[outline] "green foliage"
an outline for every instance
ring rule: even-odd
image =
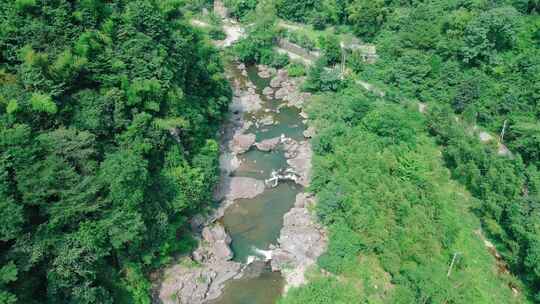
[[[37,93],[33,93],[30,99],[30,102],[33,110],[37,112],[41,112],[51,114],[55,114],[58,110],[57,106],[50,96],[48,95]]]
[[[364,93],[355,88],[346,87],[334,93],[327,93],[313,99],[309,113],[318,134],[313,140],[314,157],[311,190],[316,193],[318,200],[316,211],[322,222],[330,228],[328,251],[319,258],[319,266],[339,277],[340,284],[332,288],[341,290],[350,284],[359,292],[353,298],[346,298],[352,293],[345,289],[339,295],[331,293],[326,285],[308,285],[287,295],[282,303],[333,303],[341,301],[345,303],[519,303],[521,298],[515,298],[507,284],[515,279],[496,272],[494,259],[474,232],[480,226],[470,209],[476,203],[465,190],[452,182],[433,139],[428,136],[423,117],[414,109],[410,109]],[[457,251],[460,257],[454,263],[451,275],[447,275],[451,260]],[[328,292],[333,298],[326,298]]]
[[[321,2],[320,0],[303,0],[295,1],[279,0],[276,2],[277,14],[282,18],[291,20],[295,21],[304,22],[308,20],[311,13],[312,15],[313,10],[319,7]]]
[[[308,50],[314,50],[316,47],[316,43],[306,34],[302,32],[290,31],[285,31],[283,32],[284,38],[285,38],[289,40],[291,42],[297,44],[302,47]]]
[[[18,11],[24,12],[28,10],[37,6],[37,4],[36,0],[16,0],[15,2],[15,6]]]
[[[225,0],[224,3],[225,5],[229,10],[230,15],[235,18],[240,20],[243,19],[257,7],[258,1],[256,0]]]
[[[493,56],[493,52],[499,52],[507,50],[513,47],[516,42],[517,29],[519,18],[518,12],[512,7],[502,7],[489,10],[481,14],[466,25],[464,36],[464,43],[463,58],[465,62],[489,61]]]
[[[334,65],[340,62],[341,58],[341,48],[340,43],[336,35],[328,34],[320,37],[319,43],[322,53],[324,59],[328,65]]]
[[[298,77],[303,76],[306,74],[305,67],[303,64],[297,63],[290,63],[287,67],[288,75],[291,77]]]
[[[252,63],[257,62],[269,65],[273,64],[279,66],[283,66],[287,64],[282,56],[274,52],[273,47],[276,37],[276,19],[275,14],[272,10],[273,6],[271,2],[268,3],[263,1],[259,3],[254,16],[255,23],[250,27],[246,37],[238,42],[234,47],[234,52],[241,62]]]
[[[293,288],[287,293],[287,297],[279,301],[278,304],[341,304],[356,303],[359,297],[359,291],[355,289],[355,287],[350,284],[337,281],[335,278],[318,278],[307,283],[307,286],[300,288]]]
[[[223,40],[226,38],[226,34],[225,33],[221,28],[217,27],[216,28],[212,28],[209,32],[209,35],[211,39],[218,40]]]
[[[452,178],[463,184],[474,197],[474,211],[481,220],[482,226],[503,256],[511,271],[527,285],[521,291],[535,299],[540,299],[539,283],[537,273],[538,233],[537,198],[531,191],[540,165],[538,121],[539,109],[540,58],[538,1],[349,1],[336,1],[329,6],[320,5],[315,9],[304,2],[284,5],[286,8],[297,7],[295,14],[282,10],[281,17],[293,20],[321,20],[320,16],[327,16],[325,23],[340,28],[350,28],[361,40],[373,42],[377,47],[378,61],[374,64],[365,64],[359,56],[349,56],[347,63],[361,80],[385,88],[388,99],[418,101],[424,102],[433,112],[427,123],[431,134],[436,135],[442,147],[445,164],[452,173]],[[396,117],[397,113],[375,110],[359,125],[377,135],[377,140],[364,144],[399,145],[414,149],[418,143],[416,131],[424,129],[417,124],[401,128],[402,121],[415,121],[414,117]],[[482,145],[468,135],[475,127],[475,123],[494,134],[499,134],[503,125],[507,125],[503,143],[513,152],[512,159],[501,158],[493,145]],[[338,146],[331,142],[352,128],[349,122],[330,128],[319,129],[321,136],[312,140],[318,153],[334,153]],[[418,292],[399,286],[395,303],[428,302],[456,302],[431,298],[418,298]],[[316,67],[308,75],[307,90],[320,91],[323,69]],[[344,208],[345,203],[336,200],[340,197],[328,195],[329,205],[322,212],[326,217],[337,218],[341,216],[326,216],[332,208]],[[334,194],[340,192],[347,194],[342,185],[329,185],[326,177],[315,178],[316,185],[334,187]],[[416,269],[405,279],[420,282],[423,271]],[[336,170],[336,165],[327,160],[318,165]],[[415,180],[419,187],[427,186],[425,177]],[[410,286],[401,274],[393,280]],[[392,269],[398,269],[399,262],[383,264]],[[335,103],[336,98],[328,98],[327,104]],[[423,284],[419,288],[429,290],[429,286]],[[384,261],[396,260],[389,255]],[[398,120],[385,120],[384,117],[393,117]],[[331,119],[327,124],[336,124]],[[347,212],[343,217],[351,217]]]
[[[530,286],[537,286],[539,279],[537,267],[538,233],[537,221],[538,205],[537,189],[539,174],[536,166],[530,166],[526,168],[520,158],[511,159],[497,155],[497,151],[490,147],[486,147],[476,140],[469,137],[460,126],[452,122],[453,116],[449,110],[443,107],[432,111],[430,120],[431,130],[445,147],[443,156],[454,177],[466,186],[473,195],[483,202],[476,209],[483,222],[484,228],[491,237],[501,244],[499,250],[516,274],[520,274]],[[522,196],[523,187],[528,187],[528,196]]]
[[[326,68],[326,60],[320,59],[309,69],[308,73],[307,78],[304,84],[304,89],[308,91],[314,92],[321,91],[335,91],[339,89],[343,84],[340,74],[339,70],[335,68],[334,69]]]
[[[357,0],[352,2],[351,5],[347,8],[348,12],[348,20],[353,27],[355,33],[363,37],[371,38],[375,36],[379,31],[386,20],[387,16],[389,13],[389,9],[384,0],[379,0],[372,1],[368,0]]]
[[[184,1],[1,1],[0,57],[2,62],[0,77],[0,237],[3,243],[0,256],[0,303],[150,303],[151,284],[147,275],[168,261],[177,252],[191,248],[194,242],[184,231],[188,218],[211,202],[211,190],[217,179],[218,144],[213,140],[231,95],[217,52],[183,18]]]

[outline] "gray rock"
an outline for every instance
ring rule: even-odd
[[[255,197],[263,192],[265,188],[264,182],[253,178],[247,177],[231,177],[226,184],[226,190],[225,197],[229,200],[233,200],[245,198],[246,199],[250,199]]]
[[[159,298],[162,303],[171,304],[181,304],[186,303],[201,304],[216,298],[220,295],[226,281],[241,275],[242,265],[239,263],[230,261],[233,256],[232,252],[229,246],[231,239],[220,224],[214,224],[213,226],[205,227],[202,232],[202,240],[199,244],[198,248],[192,253],[193,259],[186,257],[181,261],[172,267],[166,269],[163,278],[159,287]]]
[[[269,96],[273,94],[274,92],[274,90],[270,87],[265,87],[262,92],[264,95]]]
[[[274,88],[280,87],[282,84],[282,83],[287,81],[288,79],[288,72],[285,70],[281,69],[277,71],[277,75],[273,78],[271,79],[270,86]]]
[[[299,143],[289,138],[284,141],[285,158],[288,158],[287,162],[291,167],[295,173],[299,176],[296,182],[301,185],[306,187],[309,186],[311,166],[312,152],[309,142],[303,141]]]
[[[314,204],[314,198],[307,194],[303,193],[297,195],[295,205],[284,217],[284,224],[278,240],[279,247],[273,251],[271,265],[274,271],[281,271],[287,281],[286,290],[291,287],[301,285],[305,283],[305,275],[306,270],[315,265],[318,258],[326,249],[328,240],[324,229],[317,223],[314,215],[308,210],[308,206]]]
[[[312,138],[315,134],[315,128],[311,126],[309,126],[303,133],[304,137],[307,138]]]
[[[245,152],[249,150],[251,146],[255,143],[256,137],[254,134],[236,134],[230,143],[230,149],[235,153],[240,154]]]
[[[165,271],[164,278],[159,287],[159,300],[164,304],[201,304],[216,298],[220,295],[226,281],[239,276],[241,272],[242,266],[240,263],[228,261],[210,264],[200,265],[193,264],[194,262],[187,261],[173,266]]]
[[[283,87],[279,89],[275,92],[275,98],[278,99],[284,99],[289,93],[287,87]]]
[[[276,137],[276,138],[267,139],[255,144],[258,150],[267,152],[268,151],[274,150],[280,143],[281,142],[280,137]]]

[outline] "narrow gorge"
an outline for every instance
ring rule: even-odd
[[[221,181],[214,195],[220,205],[208,216],[199,216],[192,220],[192,228],[200,237],[199,247],[189,256],[184,257],[175,265],[165,270],[158,292],[158,298],[163,303],[210,303],[214,304],[243,303],[274,303],[289,287],[301,285],[305,280],[304,273],[324,251],[327,241],[324,230],[316,222],[311,208],[316,201],[305,189],[309,184],[312,151],[308,140],[315,130],[306,126],[307,118],[304,108],[310,94],[299,92],[303,77],[290,78],[285,70],[277,70],[260,65],[252,66],[231,62],[227,67],[227,75],[232,86],[234,94],[228,121],[221,131]]]

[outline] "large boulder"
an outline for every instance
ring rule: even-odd
[[[281,271],[287,281],[286,289],[304,284],[306,279],[304,275],[307,270],[315,264],[319,256],[323,254],[326,249],[328,240],[324,229],[317,223],[316,218],[309,210],[309,206],[315,203],[314,198],[308,194],[302,193],[297,195],[295,205],[284,217],[284,224],[278,240],[278,247],[273,251],[271,265],[274,271]]]
[[[256,137],[254,134],[235,134],[231,142],[230,143],[230,148],[234,153],[239,154],[243,153],[249,150],[251,146],[255,143]]]
[[[211,226],[205,227],[202,232],[202,239],[197,249],[192,253],[193,259],[185,257],[177,264],[165,270],[159,289],[159,298],[162,304],[182,304],[186,303],[195,304],[202,304],[219,297],[224,287],[225,282],[233,278],[241,277],[242,265],[243,264],[231,261],[233,254],[229,246],[231,239],[221,224],[216,223]]]
[[[225,198],[229,200],[244,199],[250,199],[255,197],[264,192],[265,186],[263,181],[248,177],[233,177],[224,182],[224,188],[225,192],[224,194]]]
[[[274,88],[280,87],[282,84],[288,80],[288,74],[287,70],[286,70],[281,69],[277,71],[277,75],[273,78],[272,78],[270,82],[270,86]]]
[[[269,151],[276,149],[276,147],[280,144],[281,140],[281,138],[279,137],[274,137],[276,138],[267,139],[257,143],[254,145],[256,146],[258,150],[266,152]]]
[[[292,139],[288,138],[283,141],[284,145],[285,155],[288,164],[299,177],[296,180],[297,183],[305,187],[309,186],[310,176],[311,172],[311,168],[312,150],[310,144],[306,141],[298,142]]]
[[[242,265],[236,262],[228,261],[211,264],[198,265],[189,259],[185,260],[166,270],[163,276],[163,280],[159,286],[158,295],[160,303],[167,304],[203,304],[220,296],[224,286],[225,282],[231,279],[241,276]]]

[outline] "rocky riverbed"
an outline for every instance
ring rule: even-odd
[[[272,271],[280,271],[286,281],[283,290],[276,283],[276,297],[291,286],[298,286],[305,281],[304,271],[316,263],[317,257],[325,251],[327,240],[325,232],[316,222],[311,210],[316,200],[300,189],[309,185],[312,151],[308,140],[316,131],[312,128],[303,129],[299,135],[287,134],[288,127],[299,127],[308,116],[302,110],[310,95],[299,91],[303,78],[290,78],[285,70],[276,70],[260,65],[254,72],[257,84],[252,81],[247,67],[241,63],[229,68],[229,75],[234,95],[230,108],[230,118],[221,132],[221,181],[214,194],[216,200],[221,202],[219,207],[208,215],[195,217],[192,221],[192,229],[199,237],[199,246],[191,255],[181,258],[178,263],[165,270],[161,281],[156,287],[156,303],[232,303],[226,289],[222,296],[223,289],[232,281],[245,282],[254,282],[260,278],[263,267],[258,265],[271,264]],[[244,261],[236,259],[230,243],[239,238],[248,245],[250,230],[258,231],[267,227],[255,221],[257,215],[249,213],[256,204],[272,208],[261,201],[273,187],[290,182],[297,184],[300,190],[293,205],[280,205],[284,212],[269,227],[284,223],[272,243],[265,248],[253,248],[253,254]],[[264,157],[270,153],[282,153],[287,167],[273,169],[269,172],[256,170],[261,166],[254,159],[252,165],[257,176],[243,176],[244,156],[248,151]],[[250,229],[237,231],[228,225],[229,211],[233,206],[240,213],[234,214]],[[297,107],[298,111],[292,119],[283,110]],[[263,138],[280,130],[284,132],[278,136]],[[250,295],[248,289],[246,297],[254,296],[253,303],[258,303],[255,294]],[[280,202],[272,200],[267,204]],[[234,231],[231,237],[228,230]],[[266,85],[261,85],[267,78]]]

